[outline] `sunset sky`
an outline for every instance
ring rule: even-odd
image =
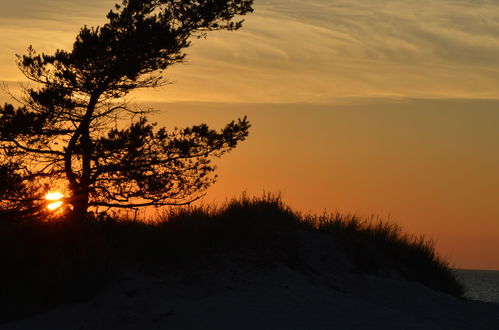
[[[219,128],[231,120],[247,114],[252,124],[249,138],[231,153],[218,161],[219,182],[210,190],[204,202],[222,202],[245,191],[250,195],[279,191],[287,203],[303,212],[350,212],[365,216],[373,214],[397,223],[410,232],[423,234],[436,239],[438,251],[459,268],[499,269],[499,102],[499,1],[445,0],[392,1],[388,0],[255,0],[255,13],[247,17],[243,28],[236,32],[213,32],[205,39],[195,40],[188,50],[188,63],[172,68],[167,76],[172,85],[135,94],[135,101],[162,110],[154,119],[169,128],[205,122]],[[0,79],[14,92],[23,78],[16,67],[14,54],[22,54],[30,43],[37,50],[51,53],[58,48],[69,49],[80,26],[102,24],[114,0],[17,0],[2,3],[0,14]],[[10,101],[8,95],[0,93],[0,102]]]

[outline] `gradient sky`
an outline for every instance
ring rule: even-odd
[[[163,125],[180,126],[203,122],[219,127],[238,116],[248,115],[253,125],[249,139],[219,162],[219,181],[210,191],[204,202],[221,201],[245,191],[252,195],[264,191],[281,192],[285,201],[295,208],[305,212],[341,211],[367,216],[374,214],[398,223],[410,232],[423,233],[437,240],[437,249],[457,267],[489,269],[499,269],[499,103],[499,1],[453,0],[392,1],[388,0],[255,0],[255,13],[247,17],[245,25],[240,31],[211,33],[206,40],[196,40],[188,51],[189,63],[171,68],[168,78],[173,84],[157,90],[136,93],[135,100],[163,110],[155,119]],[[52,52],[57,48],[69,48],[80,26],[101,24],[115,1],[101,0],[19,0],[2,4],[0,15],[0,78],[15,92],[17,82],[23,79],[16,68],[14,54],[22,53],[30,43],[38,50]],[[0,94],[0,102],[9,98]]]

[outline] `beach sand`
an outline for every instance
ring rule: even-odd
[[[180,273],[164,276],[153,276],[135,271],[128,272],[122,279],[90,301],[65,306],[21,320],[17,320],[0,326],[2,330],[27,329],[219,329],[407,329],[499,329],[499,305],[458,299],[443,293],[433,291],[417,283],[391,278],[361,275],[339,269],[326,278],[318,274],[300,272],[284,267],[256,270],[227,265],[223,270],[207,270],[190,274]]]

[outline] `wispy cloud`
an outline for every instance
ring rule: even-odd
[[[15,65],[15,54],[23,54],[29,45],[33,45],[37,50],[51,52],[59,48],[66,49],[70,47],[79,29],[84,25],[96,25],[104,22],[105,15],[115,2],[114,0],[87,0],[83,2],[75,0],[16,0],[2,3],[0,14],[0,39],[3,45],[0,49],[0,80],[7,81],[16,81],[23,79]]]
[[[295,102],[327,103],[350,97],[374,98],[395,97],[422,98],[499,98],[499,1],[453,0],[416,0],[412,1],[378,0],[347,1],[343,0],[256,0],[255,13],[247,17],[245,27],[236,33],[213,33],[205,40],[196,41],[189,51],[189,65],[178,66],[171,70],[169,78],[176,83],[158,92],[150,92],[142,96],[155,100],[193,101],[290,103]],[[0,53],[3,74],[0,79],[14,77],[15,68],[6,68],[5,52],[19,49],[20,42],[38,44],[44,48],[69,46],[79,26],[99,22],[112,5],[112,1],[87,1],[76,10],[73,5],[78,1],[62,0],[25,0],[20,2],[38,10],[19,11],[19,4],[13,3],[8,6],[6,13],[19,13],[7,21],[2,13],[0,32],[7,45]],[[35,20],[39,25],[19,26],[19,20]],[[44,30],[43,35],[35,33],[36,40],[27,40],[31,32],[38,29]]]
[[[109,10],[116,1],[114,0],[88,0],[84,1],[70,0],[18,0],[6,2],[2,4],[2,10],[0,16],[3,26],[7,19],[11,24],[22,26],[35,26],[43,21],[47,21],[48,25],[54,28],[53,23],[79,23],[73,21],[81,19],[89,19],[93,21],[100,17],[102,18],[106,12],[105,9]]]

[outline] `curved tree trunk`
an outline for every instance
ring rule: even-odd
[[[65,161],[65,169],[66,175],[69,181],[69,185],[72,195],[70,198],[70,202],[73,206],[73,213],[76,219],[82,220],[86,218],[88,206],[89,206],[89,192],[91,172],[91,165],[92,143],[90,136],[90,123],[100,95],[99,93],[94,93],[90,98],[87,110],[74,134],[71,139],[66,150]],[[78,141],[80,142],[82,155],[81,174],[79,179],[73,170],[72,163],[72,157]]]
[[[78,191],[77,193],[73,193],[72,198],[71,196],[73,208],[73,214],[76,220],[82,220],[86,219],[87,211],[89,202],[89,198],[88,189],[86,191],[84,190]]]

